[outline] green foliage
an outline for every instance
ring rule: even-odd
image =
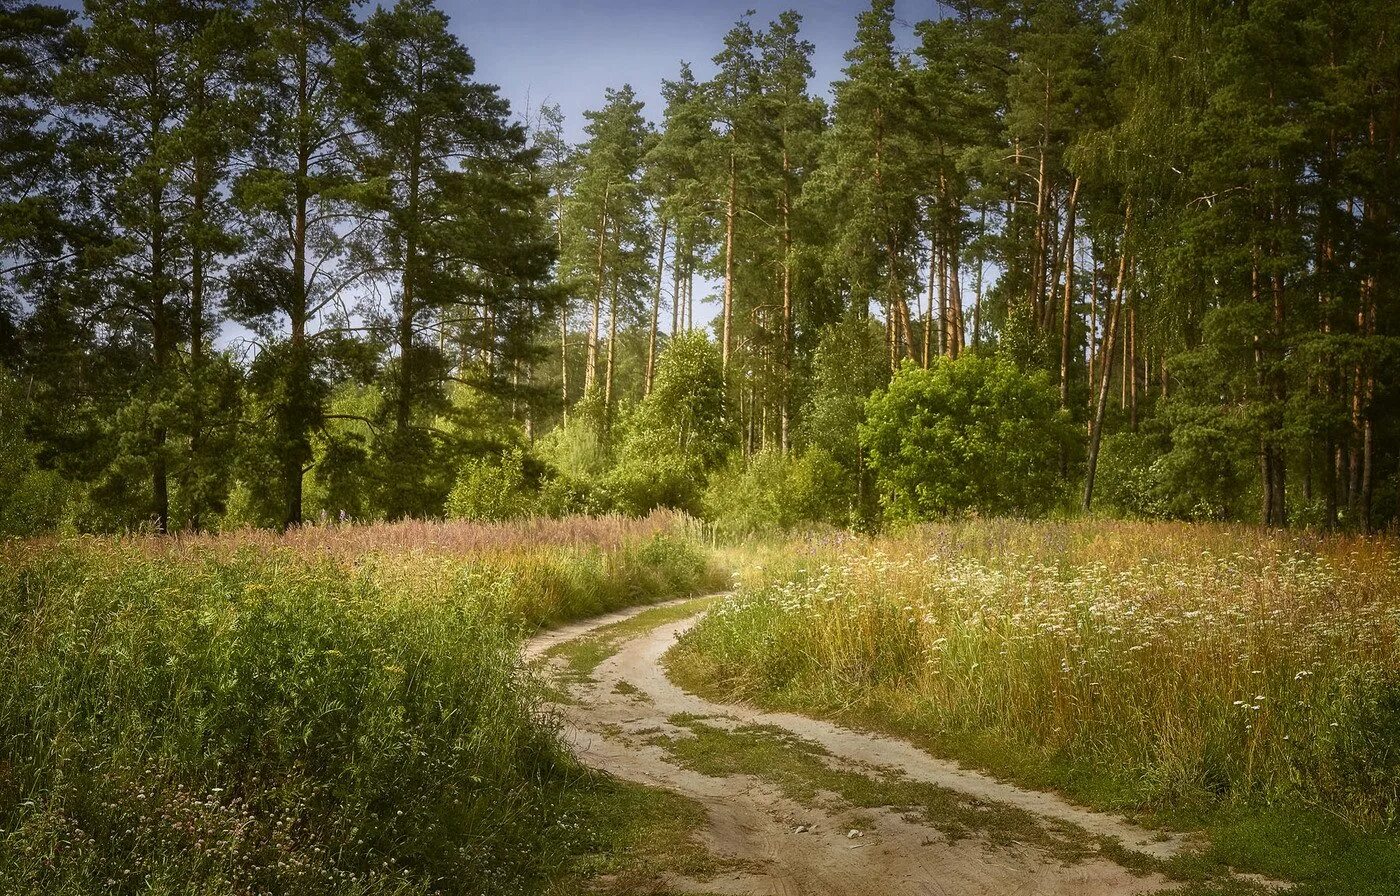
[[[516,641],[490,604],[503,579],[462,580],[451,602],[419,600],[373,574],[281,558],[173,563],[63,549],[4,575],[4,630],[28,633],[7,647],[0,697],[0,725],[6,732],[4,792],[6,836],[0,846],[0,889],[14,893],[105,891],[115,887],[210,893],[424,892],[445,875],[490,892],[511,893],[543,872],[533,848],[541,839],[567,760],[550,733],[533,720],[532,694],[514,675]]]
[[[470,461],[460,474],[447,499],[446,508],[448,517],[480,522],[497,522],[520,518],[532,512],[532,500],[526,486],[523,468],[523,453],[518,449],[511,449],[495,459],[481,458]]]
[[[701,332],[674,337],[660,356],[653,390],[619,424],[621,435],[616,465],[607,477],[607,489],[619,508],[633,514],[664,506],[698,512],[705,475],[722,461],[733,441],[733,426],[729,416],[719,349]]]
[[[865,419],[867,401],[873,393],[886,387],[890,380],[889,364],[882,352],[882,336],[878,324],[865,317],[849,315],[841,321],[823,329],[812,359],[811,394],[802,411],[802,422],[797,432],[799,445],[823,447],[850,472],[855,473],[864,465],[859,430]]]
[[[1112,434],[1104,439],[1099,462],[1100,497],[1108,508],[1122,515],[1151,518],[1194,520],[1225,520],[1245,514],[1246,478],[1241,468],[1241,445],[1237,435],[1222,427],[1218,416],[1209,409],[1177,404],[1169,409],[1161,423],[1142,433],[1125,432]]]
[[[774,449],[763,450],[748,458],[738,454],[711,476],[704,497],[705,517],[727,536],[761,535],[788,532],[806,525],[821,524],[843,526],[851,521],[850,495],[853,491],[847,472],[822,448],[812,448],[798,455],[785,455]]]
[[[27,416],[21,391],[16,383],[0,367],[0,537],[31,535],[56,528],[61,520],[69,498],[70,488],[55,471],[39,469],[36,465],[33,448],[25,438],[23,426]]]
[[[572,548],[520,544],[462,559],[429,552],[367,553],[353,542],[340,552],[267,545],[266,536],[237,536],[196,546],[84,540],[32,549],[0,546],[0,851],[0,890],[8,894],[196,893],[213,896],[266,892],[305,896],[433,893],[445,879],[474,894],[540,892],[572,846],[566,823],[577,807],[579,771],[539,711],[540,694],[518,665],[521,626],[557,622],[708,588],[715,578],[704,552],[680,532],[640,538],[625,531],[611,548],[589,547],[591,525],[604,537],[619,524],[573,522]],[[340,528],[310,535],[332,549]],[[368,532],[368,542],[388,545],[388,535]],[[447,541],[455,524],[437,524]]]
[[[1028,375],[1006,360],[968,355],[957,360],[941,359],[925,370],[906,363],[884,392],[872,396],[867,406],[868,422],[861,427],[861,439],[875,470],[884,506],[894,517],[917,520],[970,511],[986,514],[1041,515],[1058,501],[1058,462],[1068,429],[1055,392],[1043,375]]]

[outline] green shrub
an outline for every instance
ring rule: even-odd
[[[447,515],[451,518],[482,522],[501,522],[529,515],[533,510],[533,497],[526,487],[523,466],[523,454],[518,448],[503,453],[497,460],[482,458],[470,460],[459,476],[448,497],[446,507]]]
[[[1187,520],[1226,520],[1245,514],[1249,482],[1241,467],[1241,442],[1211,409],[1169,401],[1159,419],[1141,433],[1118,432],[1103,438],[1096,483],[1103,505],[1116,513],[1136,517]]]
[[[393,554],[335,553],[335,528],[297,548],[268,545],[266,533],[245,533],[188,547],[172,542],[71,541],[53,545],[0,545],[0,757],[0,892],[7,894],[356,894],[429,894],[450,880],[452,892],[502,894],[540,891],[557,869],[567,842],[568,787],[580,774],[539,709],[540,691],[519,665],[521,628],[693,592],[719,584],[701,548],[683,533],[624,539],[610,548],[589,547],[590,532],[618,530],[619,520],[577,521],[576,546],[531,547],[522,523],[522,547],[473,552],[470,560],[412,549]],[[449,542],[462,524],[405,524],[424,547]]]
[[[928,370],[906,363],[884,392],[874,394],[867,405],[867,421],[860,430],[886,509],[896,518],[922,520],[971,510],[984,514],[1042,515],[1059,500],[1058,466],[1069,432],[1055,390],[1043,375],[1028,375],[1006,360],[969,355],[955,360],[940,358]]]
[[[8,535],[30,535],[56,528],[62,520],[73,490],[55,471],[39,469],[35,462],[34,451],[24,436],[25,407],[20,391],[5,371],[0,368],[0,537]]]
[[[1103,436],[1098,460],[1095,484],[1099,503],[1105,508],[1123,516],[1149,518],[1164,516],[1157,494],[1157,474],[1153,467],[1166,451],[1159,438],[1141,433],[1121,432]]]
[[[729,418],[720,353],[702,332],[675,337],[661,354],[652,391],[618,423],[619,444],[616,463],[605,479],[605,487],[615,507],[627,513],[640,514],[658,507],[669,507],[693,513],[700,511],[703,484],[709,472],[722,462],[733,440],[733,421]]]
[[[736,453],[727,466],[712,474],[704,498],[705,515],[721,532],[731,536],[787,532],[806,524],[844,525],[850,520],[852,487],[845,469],[821,448],[812,448],[800,454],[785,455],[774,449],[761,451],[748,459]]]

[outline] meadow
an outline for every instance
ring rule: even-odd
[[[1393,830],[1400,817],[1400,551],[1393,540],[1274,532],[1244,527],[1093,521],[1048,523],[977,520],[921,527],[878,539],[810,538],[744,571],[742,589],[714,609],[670,654],[670,670],[684,684],[711,696],[833,716],[913,737],[936,751],[1033,786],[1057,788],[1091,805],[1131,811],[1150,820],[1187,827],[1234,812],[1262,820],[1275,811],[1321,814],[1356,832]],[[1272,834],[1285,843],[1287,825],[1279,821]]]
[[[580,796],[592,785],[558,740],[555,722],[541,711],[541,688],[520,664],[520,638],[538,626],[712,588],[721,582],[682,516],[660,514],[641,520],[567,520],[494,526],[411,523],[185,539],[45,539],[0,546],[0,893],[340,894],[517,893],[540,889],[567,869],[580,843]]]

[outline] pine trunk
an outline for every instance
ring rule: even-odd
[[[597,369],[602,300],[606,289],[605,253],[608,222],[608,207],[610,184],[606,184],[604,189],[603,204],[600,216],[596,265],[595,269],[596,285],[593,296],[591,325],[587,339],[587,350],[584,391],[586,395],[595,386]]]
[[[612,413],[612,404],[617,326],[618,277],[615,273],[609,295],[609,324],[604,391],[604,399],[605,419],[610,424]]]
[[[1098,389],[1098,398],[1091,426],[1088,450],[1086,477],[1082,506],[1084,513],[1091,510],[1096,471],[1111,380],[1116,336],[1129,267],[1128,252],[1128,241],[1131,224],[1132,207],[1130,203],[1126,210],[1123,236],[1120,246],[1120,263],[1115,290],[1110,311],[1105,326],[1103,360]]]
[[[1074,236],[1077,194],[1080,180],[1076,177],[1067,208],[1064,262],[1065,281],[1061,310],[1060,333],[1060,381],[1059,386],[1060,406],[1063,410],[1069,407],[1069,375],[1070,363],[1072,306],[1075,270],[1074,260]]]
[[[668,234],[668,220],[663,217],[660,236],[660,246],[658,255],[656,281],[651,310],[647,360],[645,374],[644,396],[650,394],[654,378],[659,320],[660,304],[664,272],[665,251]]]
[[[722,346],[721,350],[722,370],[727,373],[731,349],[734,282],[735,272],[734,256],[737,207],[737,159],[731,148],[729,163],[729,176],[725,215],[725,250],[722,321]]]

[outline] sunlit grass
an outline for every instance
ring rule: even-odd
[[[1283,803],[1322,807],[1360,826],[1394,826],[1400,811],[1400,554],[1392,541],[1276,534],[1241,528],[1095,522],[1048,524],[981,521],[924,528],[876,541],[809,541],[789,559],[746,572],[747,585],[684,638],[671,663],[683,678],[723,694],[792,707],[886,719],[946,750],[1034,783],[1061,787],[1094,803],[1178,813],[1228,804],[1263,805]]]
[[[242,894],[521,893],[544,885],[568,860],[580,808],[568,789],[583,780],[540,708],[541,688],[520,664],[519,635],[533,626],[707,589],[713,576],[706,559],[675,518],[636,523],[574,521],[544,528],[407,525],[187,540],[87,539],[10,544],[0,554],[0,893],[117,893]]]

